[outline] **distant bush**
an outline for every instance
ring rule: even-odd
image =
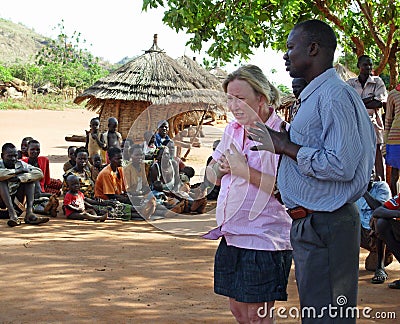
[[[10,82],[13,78],[13,76],[9,68],[6,67],[0,64],[0,81],[6,82]]]

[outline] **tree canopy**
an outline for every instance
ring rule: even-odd
[[[183,31],[190,35],[189,45],[193,51],[200,51],[205,43],[211,42],[207,52],[212,58],[230,62],[236,57],[247,59],[256,48],[269,46],[276,50],[284,51],[286,47],[286,39],[290,31],[296,23],[309,19],[321,19],[330,24],[338,34],[338,39],[344,51],[357,57],[363,54],[368,54],[376,61],[375,74],[380,74],[388,65],[390,74],[390,89],[396,84],[398,76],[397,56],[400,50],[399,44],[400,34],[399,30],[400,20],[398,14],[400,7],[400,1],[386,0],[318,0],[314,1],[296,0],[207,0],[143,0],[143,10],[159,7],[167,8],[164,13],[163,22],[177,31]]]
[[[71,37],[67,35],[62,21],[58,24],[59,32],[56,40],[50,40],[49,44],[43,47],[36,56],[37,65],[40,66],[46,79],[60,88],[70,86],[82,88],[92,84],[100,78],[108,73],[98,64],[99,60],[92,55],[88,50],[82,48],[82,44],[86,44],[86,40],[82,38],[80,33],[75,31]]]

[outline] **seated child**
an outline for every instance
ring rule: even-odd
[[[32,137],[25,137],[24,139],[23,137],[21,144],[21,148],[18,152],[18,159],[22,159],[24,157],[28,157],[28,144],[30,140],[34,140],[33,139]]]
[[[92,174],[92,180],[95,182],[99,173],[104,167],[106,166],[102,164],[102,160],[100,154],[96,154],[98,153],[94,154],[92,158],[93,162],[93,165],[90,166],[91,176]]]
[[[187,201],[184,211],[188,213],[191,212],[203,213],[207,204],[207,199],[205,196],[207,188],[201,185],[197,187],[192,190],[190,184],[190,179],[185,173],[181,173],[180,177],[182,183],[177,194],[181,197]]]
[[[161,181],[155,181],[153,184],[153,189],[151,192],[151,193],[155,198],[156,199],[156,203],[160,205],[164,205],[168,206],[168,199],[164,191],[163,190],[163,186]]]
[[[145,155],[145,159],[148,160],[153,160],[155,157],[157,146],[156,148],[155,141],[155,135],[152,131],[148,130],[144,133],[144,135],[143,150]]]
[[[104,222],[107,219],[108,215],[107,213],[101,216],[97,215],[92,205],[88,203],[83,194],[80,190],[80,185],[79,178],[76,176],[71,174],[66,179],[68,186],[69,190],[66,194],[64,198],[64,202],[65,212],[66,217],[70,219],[81,220],[87,220]]]
[[[76,165],[76,159],[75,152],[77,148],[76,146],[69,146],[67,152],[69,160],[68,161],[64,163],[63,167],[63,171],[66,172],[71,169]]]
[[[172,212],[177,213],[179,214],[184,212],[185,205],[186,205],[184,200],[180,200],[174,197],[167,197],[167,196],[163,189],[163,185],[162,182],[157,180],[153,182],[152,188],[153,188],[150,194],[149,193],[149,197],[154,196],[157,206],[163,206],[168,209]]]

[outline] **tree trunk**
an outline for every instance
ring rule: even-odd
[[[389,66],[390,76],[389,91],[391,90],[397,85],[399,73],[398,69],[398,65],[396,59],[396,54],[399,50],[398,45],[398,41],[395,41],[391,49],[389,56],[388,62]]]

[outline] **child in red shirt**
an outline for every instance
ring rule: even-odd
[[[82,192],[79,190],[80,188],[79,178],[74,175],[69,175],[66,181],[68,185],[69,190],[65,195],[63,204],[65,209],[65,214],[68,219],[98,221],[103,222],[108,218],[108,213],[100,216],[96,214],[95,210],[91,204],[87,202]]]

